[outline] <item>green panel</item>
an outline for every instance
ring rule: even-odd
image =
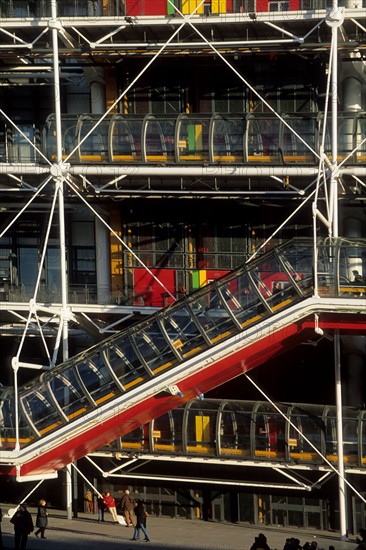
[[[174,7],[175,6],[172,6],[170,2],[167,1],[167,14],[170,15],[174,15],[175,12]]]
[[[192,289],[195,290],[199,288],[200,288],[200,275],[199,270],[196,270],[192,271]]]
[[[196,149],[195,130],[195,125],[191,124],[187,126],[188,142],[188,147],[189,151],[195,151]]]

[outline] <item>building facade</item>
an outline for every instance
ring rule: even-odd
[[[365,83],[365,4],[357,2],[234,0],[98,0],[13,2],[0,1],[0,145],[1,193],[0,224],[0,322],[4,361],[0,376],[3,387],[26,383],[39,374],[34,368],[54,366],[241,266],[252,258],[272,250],[294,238],[365,238],[366,114]],[[336,397],[332,341],[320,337],[317,346],[305,343],[257,367],[257,378],[274,400],[334,405]],[[364,382],[365,344],[362,336],[346,335],[341,341],[344,404],[361,408],[365,402]],[[257,399],[248,383],[235,380],[211,390],[214,398]],[[355,256],[348,275],[356,269],[362,279],[366,274],[365,257]]]

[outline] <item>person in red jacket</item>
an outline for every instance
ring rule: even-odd
[[[109,493],[111,492],[106,492],[104,498],[104,502],[106,506],[110,512],[114,521],[114,522],[118,523],[117,515],[116,504],[114,497]]]

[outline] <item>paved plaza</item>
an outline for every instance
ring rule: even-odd
[[[37,539],[33,532],[29,538],[27,550],[100,550],[104,547],[108,550],[133,550],[144,547],[154,550],[249,550],[255,537],[259,532],[263,532],[267,537],[271,549],[282,550],[286,538],[294,536],[303,544],[307,541],[317,540],[319,549],[327,550],[331,544],[337,550],[355,550],[356,546],[354,536],[351,541],[340,542],[338,533],[323,532],[311,530],[289,529],[281,527],[263,527],[241,524],[230,524],[171,518],[148,517],[148,531],[151,539],[150,543],[130,541],[134,529],[112,523],[107,513],[105,523],[99,524],[95,515],[81,513],[77,519],[67,520],[66,512],[52,509],[49,512],[49,527],[46,532],[46,540]],[[4,517],[2,524],[4,548],[9,549],[14,549],[13,528],[8,517]],[[3,514],[12,506],[8,505],[2,505]],[[36,509],[29,508],[34,520],[36,515]]]

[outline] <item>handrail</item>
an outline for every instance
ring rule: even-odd
[[[187,113],[163,115],[126,115],[116,114],[105,118],[94,132],[80,146],[77,153],[70,160],[74,163],[92,163],[101,162],[123,164],[199,164],[206,163],[262,165],[266,164],[306,166],[318,164],[318,158],[312,152],[321,153],[321,129],[324,113],[303,112],[299,113],[284,113],[281,120],[271,113],[204,114],[196,113]],[[343,128],[339,141],[338,162],[348,157],[347,164],[363,164],[366,159],[366,146],[358,146],[366,137],[366,112],[338,112],[338,126]],[[71,115],[66,114],[62,116],[64,158],[81,142],[82,138],[99,118],[93,114]],[[55,157],[55,141],[54,132],[55,118],[53,114],[47,117],[42,134],[42,148],[51,162]],[[331,137],[328,132],[325,139],[325,152],[331,160]],[[344,131],[344,121],[352,121],[348,126],[354,129],[351,134]],[[295,135],[302,135],[303,141],[299,140]]]
[[[107,447],[109,452],[136,452],[140,455],[163,455],[182,456],[209,459],[217,458],[229,460],[276,462],[275,463],[318,465],[327,463],[323,457],[333,464],[337,464],[336,406],[290,403],[277,403],[276,406],[282,411],[283,415],[267,402],[211,399],[200,399],[196,398],[181,406],[119,438]],[[344,441],[344,461],[348,469],[360,468],[366,470],[366,424],[365,411],[352,407],[343,407],[342,415],[345,434]],[[308,441],[314,444],[318,451],[309,445]],[[290,424],[297,427],[301,434],[294,429]],[[285,417],[290,421],[287,425]]]

